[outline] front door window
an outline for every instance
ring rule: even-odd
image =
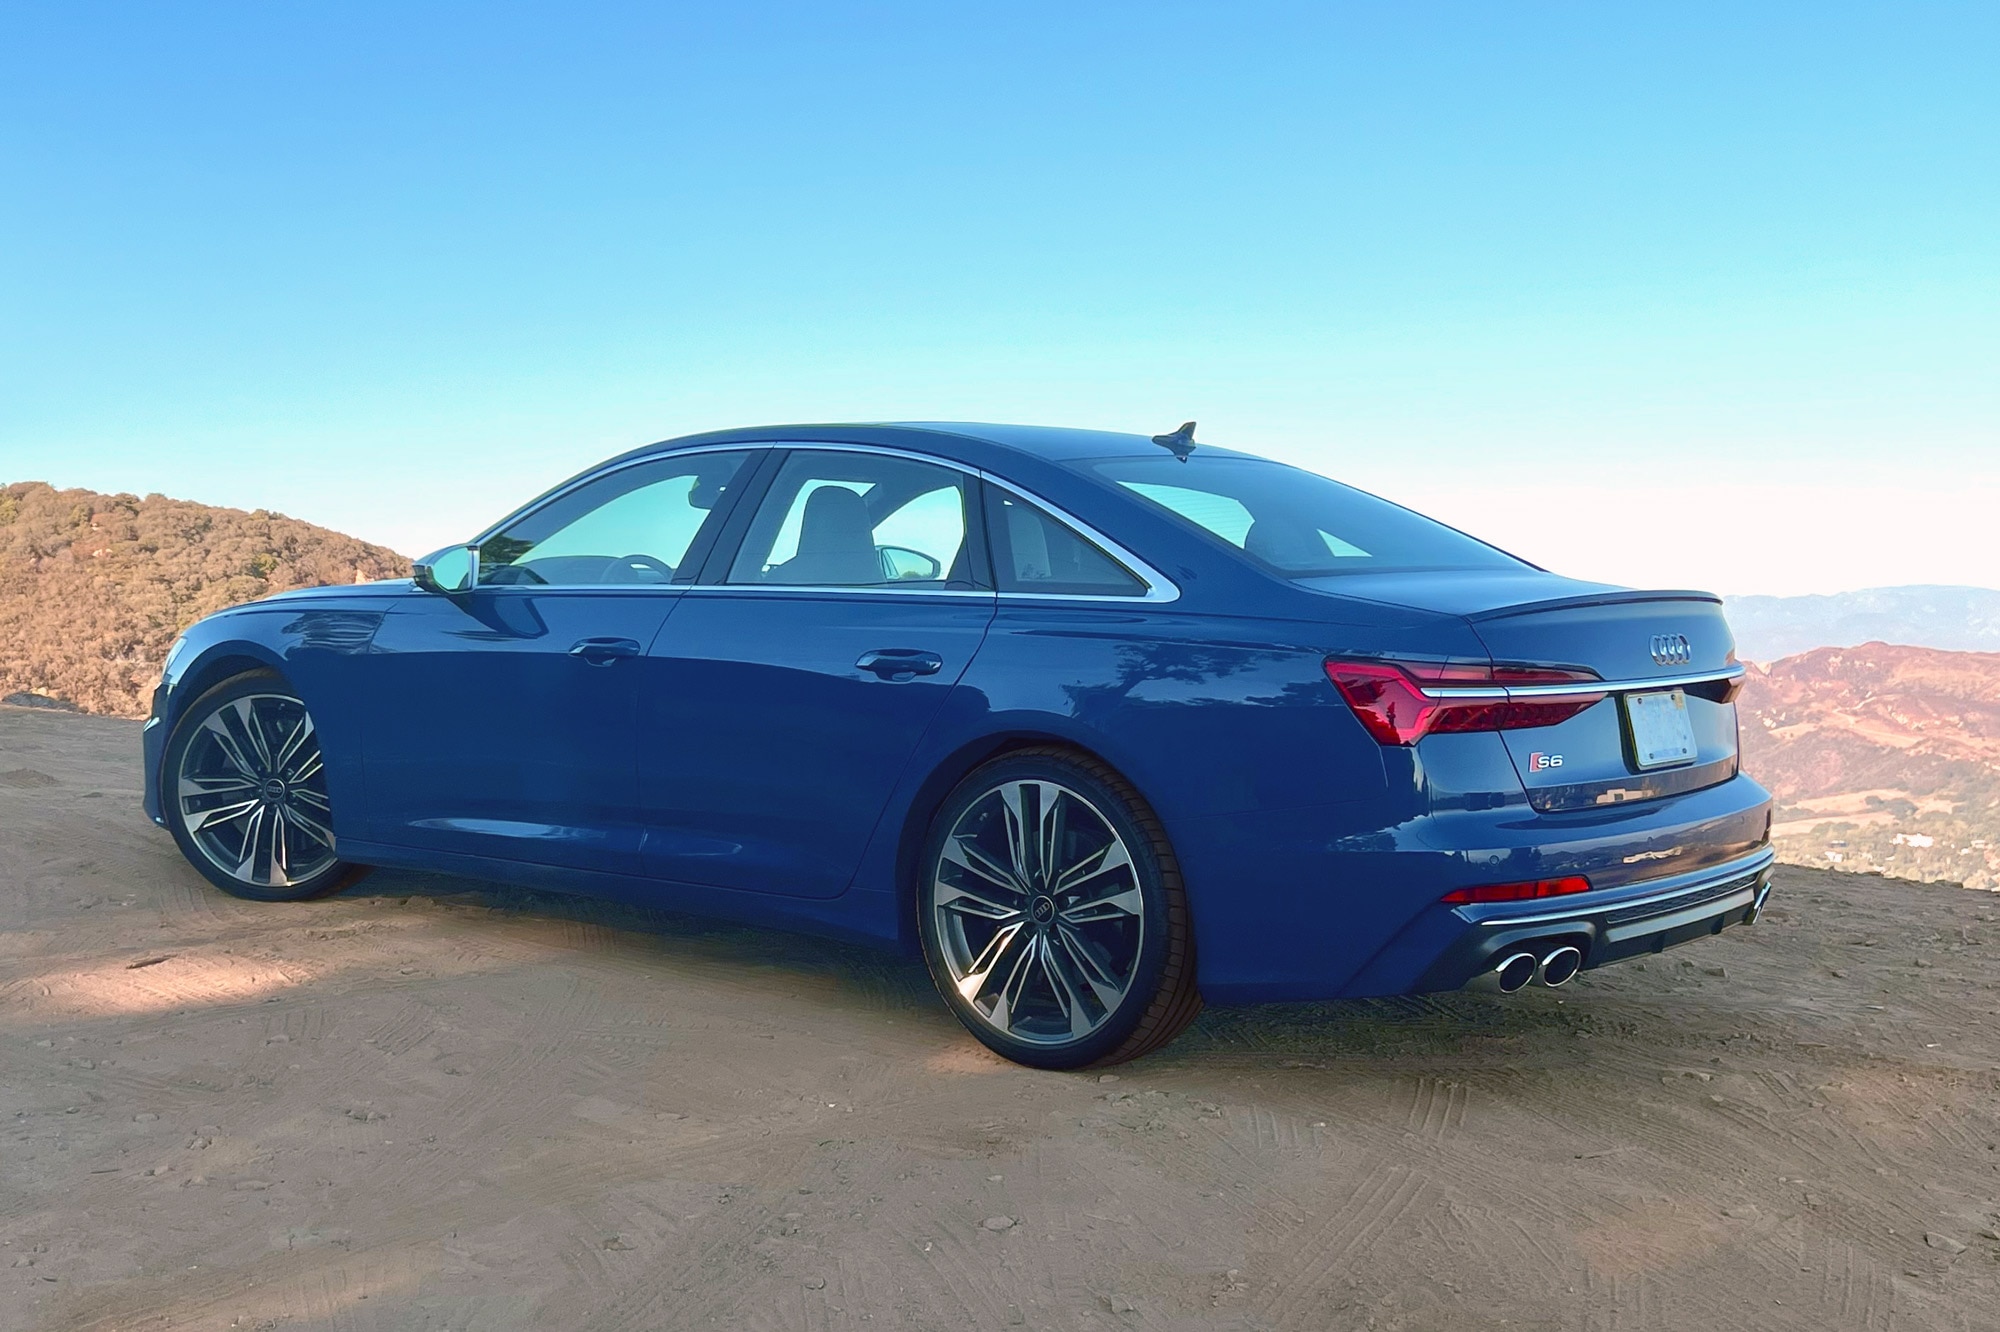
[[[740,476],[748,453],[731,451],[668,457],[624,467],[585,484],[526,515],[481,544],[479,583],[575,586],[666,584],[692,582],[695,562],[713,535],[723,503]]]

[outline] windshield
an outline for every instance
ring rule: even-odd
[[[1302,469],[1255,458],[1206,456],[1196,452],[1185,464],[1164,452],[1159,458],[1118,458],[1087,465],[1125,489],[1292,579],[1356,572],[1531,567],[1494,547],[1399,506]]]

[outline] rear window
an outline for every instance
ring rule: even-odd
[[[1478,540],[1397,505],[1304,470],[1260,459],[1196,455],[1184,463],[1165,453],[1158,458],[1118,458],[1087,465],[1131,493],[1237,549],[1286,577],[1317,577],[1351,572],[1528,567],[1521,561]]]

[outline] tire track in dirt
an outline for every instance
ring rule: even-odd
[[[1966,893],[1786,870],[1768,922],[1686,950],[1721,978],[1665,958],[1587,976],[1564,991],[1209,1011],[1180,1043],[1109,1081],[1011,1069],[982,1054],[939,1012],[920,967],[838,946],[425,876],[377,874],[344,896],[295,908],[254,907],[210,892],[126,803],[82,795],[130,769],[132,727],[36,716],[32,758],[9,750],[21,728],[0,708],[0,767],[48,770],[59,784],[0,793],[0,1220],[0,1330],[130,1327],[149,1319],[305,1328],[872,1328],[877,1326],[1454,1329],[1498,1324],[1675,1332],[1691,1327],[1983,1330],[2000,1304],[2000,1242],[1982,1240],[2000,1184],[2000,997],[1993,900]],[[176,960],[126,973],[127,961],[165,952]]]

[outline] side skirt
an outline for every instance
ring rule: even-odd
[[[634,906],[680,912],[747,925],[772,928],[889,949],[898,948],[894,895],[852,888],[837,898],[819,899],[755,893],[643,877],[544,865],[464,854],[414,850],[399,846],[340,838],[338,851],[342,859],[375,867],[440,873],[618,902]]]

